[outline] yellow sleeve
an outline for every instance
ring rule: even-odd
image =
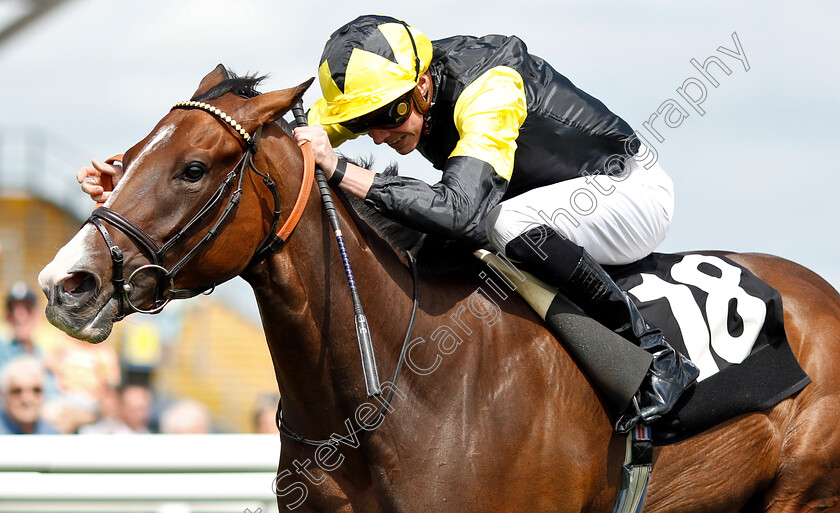
[[[455,104],[454,119],[460,138],[450,157],[459,156],[467,156],[474,157],[490,164],[496,173],[506,179],[510,180],[513,168],[514,154],[517,147],[516,140],[527,115],[527,104],[522,77],[512,68],[500,66],[487,71],[465,88]]]
[[[351,139],[354,139],[359,136],[351,132],[339,124],[325,124],[323,125],[319,122],[323,115],[326,106],[326,102],[322,97],[311,106],[308,116],[308,125],[321,125],[327,133],[333,148],[337,147],[344,142]]]

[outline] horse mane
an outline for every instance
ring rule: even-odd
[[[232,93],[242,98],[247,99],[252,98],[261,94],[256,88],[268,75],[262,75],[250,74],[242,76],[238,76],[232,71],[221,65],[226,78],[221,82],[202,93],[198,94],[191,98],[192,101],[207,101],[216,99],[228,93]]]
[[[392,247],[396,252],[408,252],[415,254],[422,244],[427,235],[421,232],[416,231],[399,224],[379,213],[359,198],[341,191],[352,211]],[[371,169],[373,162],[373,158],[361,159],[347,159],[355,164],[366,169]],[[398,164],[391,162],[381,174],[388,176],[398,176]]]

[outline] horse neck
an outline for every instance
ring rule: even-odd
[[[354,321],[354,309],[344,268],[334,234],[328,223],[317,188],[313,188],[302,219],[284,247],[267,260],[248,269],[243,275],[254,289],[283,400],[284,414],[289,419],[295,419],[295,427],[303,430],[308,426],[340,424],[365,397],[365,393]],[[411,282],[409,272],[390,247],[368,229],[360,229],[341,201],[335,200],[343,234],[362,304],[369,309],[378,304],[377,298],[388,298],[407,319],[399,325],[406,325],[411,306]],[[402,340],[401,336],[375,340],[378,359],[396,360]],[[288,170],[299,169],[303,165],[296,159],[289,159]],[[299,178],[290,185],[290,196],[296,195]],[[282,179],[288,183],[291,175],[299,176],[300,172],[291,171]],[[379,370],[391,372],[392,366],[387,365]]]

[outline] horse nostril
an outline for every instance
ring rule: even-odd
[[[88,295],[96,290],[96,279],[92,274],[85,272],[78,272],[70,275],[61,285],[61,295],[82,296]]]

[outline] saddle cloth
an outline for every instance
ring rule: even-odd
[[[658,445],[672,443],[694,435],[741,414],[764,410],[803,389],[811,381],[792,354],[784,330],[781,294],[745,268],[722,256],[703,254],[672,255],[654,253],[642,260],[625,266],[607,268],[616,283],[633,298],[645,319],[662,329],[668,342],[698,366],[700,373],[697,385],[684,396],[669,416],[653,425],[653,441]],[[656,429],[657,423],[671,423],[672,429]]]
[[[644,259],[627,265],[606,268],[618,285],[630,295],[647,321],[660,328],[671,345],[694,362],[700,370],[699,382],[684,395],[668,416],[651,425],[654,445],[666,445],[691,437],[738,415],[767,409],[804,388],[811,381],[793,355],[784,332],[781,294],[745,268],[722,256],[698,253],[681,255],[653,253]],[[517,289],[542,317],[546,318],[545,309],[556,291],[527,273],[522,274],[540,293],[529,299],[526,286]],[[477,256],[490,265],[489,252],[476,252]],[[594,341],[598,336],[593,328],[590,336]]]

